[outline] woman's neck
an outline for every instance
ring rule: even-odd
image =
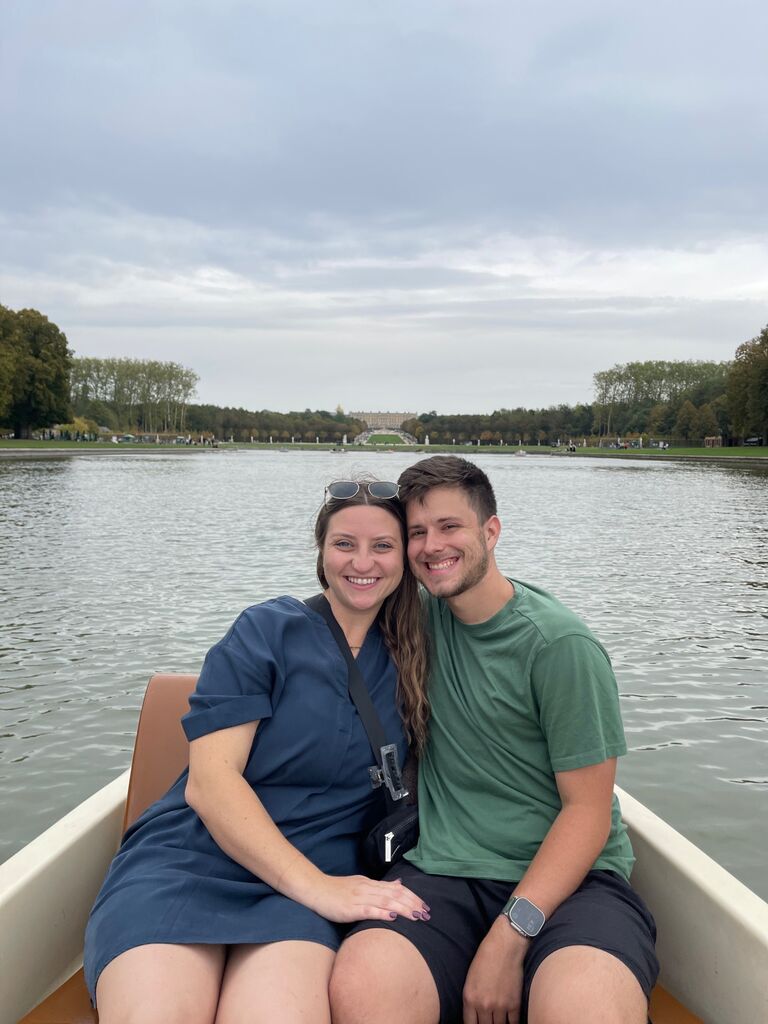
[[[325,595],[330,605],[335,618],[342,630],[352,651],[355,655],[364,644],[366,636],[379,611],[380,606],[367,610],[357,612],[340,604],[330,590],[326,590]]]

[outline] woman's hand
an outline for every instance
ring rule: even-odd
[[[324,874],[311,898],[303,901],[321,916],[338,923],[349,923],[361,920],[394,920],[398,915],[416,920],[429,920],[429,908],[420,897],[407,888],[399,881],[377,881],[361,875],[336,877]]]
[[[202,736],[190,743],[190,766],[186,792],[187,803],[196,811],[213,838],[226,854],[278,891],[334,922],[348,923],[360,920],[392,920],[398,916],[428,920],[429,910],[421,898],[398,882],[376,881],[361,875],[337,877],[325,874],[283,836],[242,774],[258,723],[249,723]]]

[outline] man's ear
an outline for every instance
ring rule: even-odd
[[[482,528],[485,536],[487,545],[490,550],[494,549],[498,541],[501,531],[501,524],[497,515],[491,515]]]

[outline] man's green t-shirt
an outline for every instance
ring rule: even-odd
[[[429,740],[419,769],[420,840],[406,858],[426,873],[514,881],[522,877],[561,808],[554,774],[595,764],[626,753],[617,686],[607,653],[577,616],[544,591],[513,579],[514,597],[487,622],[468,625],[455,618],[444,600],[427,597],[432,665],[430,690],[431,712]],[[615,795],[610,835],[593,868],[615,870],[628,879],[634,859]]]

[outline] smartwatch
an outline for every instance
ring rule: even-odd
[[[524,897],[511,896],[500,913],[506,917],[513,928],[525,937],[532,938],[539,934],[546,920],[544,913],[529,900]]]

